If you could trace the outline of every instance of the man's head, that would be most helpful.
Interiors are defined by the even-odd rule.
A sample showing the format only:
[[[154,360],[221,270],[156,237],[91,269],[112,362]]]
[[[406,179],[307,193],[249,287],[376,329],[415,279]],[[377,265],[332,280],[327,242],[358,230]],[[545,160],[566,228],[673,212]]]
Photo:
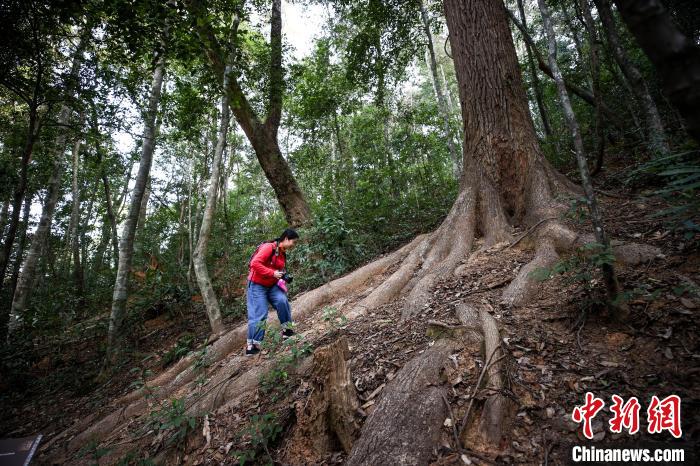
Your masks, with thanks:
[[[294,248],[299,237],[298,233],[294,229],[288,228],[283,231],[283,232],[277,240],[279,247],[283,250],[290,250]]]

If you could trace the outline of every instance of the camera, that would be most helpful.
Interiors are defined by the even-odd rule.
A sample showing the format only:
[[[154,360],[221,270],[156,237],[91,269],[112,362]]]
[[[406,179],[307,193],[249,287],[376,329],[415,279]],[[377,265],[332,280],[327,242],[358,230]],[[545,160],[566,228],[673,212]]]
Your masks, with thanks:
[[[282,281],[283,280],[287,283],[292,283],[293,279],[293,277],[288,273],[286,271],[282,277]]]

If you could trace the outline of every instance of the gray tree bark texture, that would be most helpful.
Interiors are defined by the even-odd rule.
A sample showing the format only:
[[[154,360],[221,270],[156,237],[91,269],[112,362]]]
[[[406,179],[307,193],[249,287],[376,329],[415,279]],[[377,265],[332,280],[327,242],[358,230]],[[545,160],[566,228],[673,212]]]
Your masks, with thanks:
[[[133,190],[128,214],[124,224],[119,246],[119,257],[109,324],[107,343],[107,362],[113,361],[119,353],[123,344],[123,324],[126,313],[129,281],[134,250],[134,239],[143,198],[149,178],[156,138],[156,120],[165,70],[165,59],[162,53],[158,53],[157,60],[152,79],[149,99],[148,110],[146,115],[140,163]]]
[[[650,93],[647,85],[637,67],[632,63],[620,42],[609,0],[593,0],[596,6],[609,44],[614,58],[622,71],[645,114],[649,150],[656,154],[667,155],[670,151],[666,138],[664,127],[656,105]]]
[[[591,217],[596,241],[606,250],[610,249],[610,244],[604,229],[603,221],[598,208],[596,197],[591,180],[579,127],[557,62],[557,50],[556,39],[552,25],[549,10],[544,0],[538,0],[538,5],[542,16],[543,24],[548,43],[548,55],[549,65],[552,70],[565,117],[573,138],[577,162],[587,203]],[[608,293],[609,307],[614,314],[616,318],[622,318],[621,309],[616,306],[619,288],[613,266],[609,264],[603,264],[602,270]]]
[[[214,216],[216,209],[217,193],[219,188],[222,156],[225,148],[230,118],[228,100],[224,94],[221,100],[221,113],[218,137],[214,153],[206,202],[196,248],[193,255],[194,269],[197,281],[205,306],[211,328],[214,335],[220,335],[224,330],[221,313],[217,297],[213,288],[206,263],[206,255]],[[231,70],[230,64],[225,68],[224,85],[224,90],[228,84],[228,76]]]
[[[437,98],[438,108],[443,120],[444,132],[453,166],[453,172],[457,180],[461,175],[461,158],[458,153],[454,140],[450,124],[450,115],[446,98],[443,91],[438,75],[437,64],[432,35],[430,28],[430,22],[427,10],[423,1],[420,1],[420,13],[427,41],[429,57],[428,63],[429,65]]]
[[[42,210],[40,222],[35,233],[26,258],[22,266],[13,295],[13,302],[9,309],[4,308],[0,313],[0,332],[9,339],[10,335],[10,324],[14,332],[29,300],[38,261],[50,230],[53,213],[59,196],[64,154],[67,138],[67,131],[61,130],[54,141],[54,167],[48,183],[46,200]],[[74,52],[70,72],[65,85],[65,95],[67,100],[72,98],[78,83],[80,69],[82,65],[84,48],[89,37],[90,29],[86,27],[81,34],[80,40]],[[23,155],[22,172],[20,178],[20,184],[15,192],[14,201],[23,199],[26,188],[26,169],[41,126],[38,121],[30,119],[30,128]],[[71,111],[67,104],[63,103],[60,109],[58,119],[58,126],[65,128],[69,123]],[[9,254],[5,254],[0,262],[0,287],[5,273]],[[21,203],[13,205],[18,215]],[[8,235],[5,246],[5,252],[10,241]],[[15,317],[11,323],[11,315]],[[34,117],[39,117],[35,112]]]
[[[55,142],[55,149],[52,173],[48,181],[47,192],[39,224],[33,236],[32,242],[26,258],[23,264],[14,295],[10,313],[7,337],[8,341],[20,325],[22,316],[31,298],[32,284],[34,280],[40,258],[45,247],[50,232],[54,211],[61,192],[61,179],[63,174],[65,162],[65,152],[67,135],[67,131],[60,131]],[[60,126],[67,126],[70,120],[71,110],[65,103],[61,109],[58,122]]]
[[[72,155],[72,182],[71,186],[72,204],[68,238],[70,241],[70,249],[73,261],[73,274],[77,296],[83,296],[83,277],[81,272],[80,249],[79,224],[80,216],[80,201],[79,180],[80,152],[81,140],[77,139],[74,145]]]
[[[16,289],[22,262],[24,257],[27,239],[28,228],[31,206],[32,200],[32,196],[30,195],[25,197],[22,218],[22,231],[20,234],[19,242],[11,280],[11,285],[10,292],[13,296]]]
[[[700,47],[680,31],[668,11],[659,0],[615,0],[621,16],[645,53],[654,65],[661,79],[664,91],[684,119],[689,133],[696,141],[700,142]]]

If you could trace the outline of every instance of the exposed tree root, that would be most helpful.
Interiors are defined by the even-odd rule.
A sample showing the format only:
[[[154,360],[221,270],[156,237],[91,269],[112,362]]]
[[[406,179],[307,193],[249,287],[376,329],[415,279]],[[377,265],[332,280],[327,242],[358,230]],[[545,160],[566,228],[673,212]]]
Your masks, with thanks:
[[[462,346],[454,339],[441,339],[417,357],[408,362],[385,388],[375,408],[366,420],[360,437],[355,444],[347,461],[346,465],[377,465],[381,464],[422,465],[429,463],[441,434],[441,428],[447,414],[442,398],[444,394],[443,382],[441,378],[442,368],[449,362],[449,355]]]
[[[295,409],[296,415],[296,426],[293,433],[287,442],[286,463],[318,463],[327,452],[341,449],[349,454],[360,427],[357,419],[360,406],[355,387],[350,376],[350,371],[346,363],[349,353],[347,339],[343,337],[334,343],[318,349],[314,352],[314,364],[310,376],[306,378],[310,387],[308,399],[298,401]]]
[[[198,355],[188,355],[169,369],[146,383],[147,389],[135,390],[115,402],[110,413],[96,422],[94,418],[87,418],[60,434],[62,438],[73,438],[60,450],[53,453],[68,458],[90,441],[100,441],[113,432],[130,419],[141,414],[150,407],[146,398],[147,394],[155,395],[156,400],[163,400],[171,397],[196,391],[193,382],[201,372],[196,366]],[[354,271],[347,275],[297,297],[292,304],[295,321],[302,322],[312,315],[321,306],[339,297],[351,295],[364,285],[370,279],[380,275],[393,265],[401,261],[418,245],[424,241],[425,235],[415,237],[412,242],[393,252]],[[231,372],[220,370],[210,384],[222,383],[218,390],[197,401],[190,409],[201,411],[214,408],[220,404],[220,400],[229,400],[237,394],[254,387],[258,380],[258,373],[263,366],[257,366],[250,372],[234,379],[229,375],[240,366],[241,358],[233,358],[226,365],[231,368]],[[241,350],[245,341],[247,329],[246,325],[242,325],[225,334],[208,347],[206,357],[209,365],[215,365],[228,356],[231,352]]]
[[[457,316],[465,326],[472,326],[479,321],[483,334],[483,341],[482,354],[485,366],[484,371],[486,378],[485,387],[487,391],[487,397],[483,407],[478,425],[478,431],[482,441],[489,445],[498,448],[510,425],[515,409],[514,402],[503,394],[505,383],[502,366],[502,360],[505,354],[501,348],[501,339],[496,321],[489,313],[485,306],[479,306],[469,303],[463,303],[457,307]],[[462,432],[469,433],[464,423],[461,427]],[[477,381],[476,391],[480,388]],[[465,423],[467,420],[468,412],[465,416]]]

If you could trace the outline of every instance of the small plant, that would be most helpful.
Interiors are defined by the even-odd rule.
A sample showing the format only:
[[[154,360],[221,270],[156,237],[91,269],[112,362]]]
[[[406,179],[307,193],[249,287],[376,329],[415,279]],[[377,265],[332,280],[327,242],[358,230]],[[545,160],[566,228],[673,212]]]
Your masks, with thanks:
[[[553,266],[548,268],[540,267],[531,272],[530,276],[536,280],[541,281],[550,279],[557,275],[565,275],[563,282],[568,285],[579,284],[588,298],[588,304],[603,304],[604,301],[595,298],[595,285],[599,283],[598,276],[602,266],[606,264],[613,265],[615,260],[611,247],[605,248],[602,244],[593,242],[585,244],[569,256],[556,262]],[[620,298],[624,299],[626,295],[620,293]]]
[[[172,432],[167,437],[166,444],[169,445],[185,438],[196,426],[197,422],[197,417],[186,414],[186,407],[183,400],[175,398],[170,400],[170,404],[167,404],[160,409],[150,413],[151,419],[149,426],[162,432],[167,431]]]
[[[96,464],[100,458],[110,453],[111,449],[100,447],[97,441],[92,440],[82,448],[80,450],[77,454],[79,458],[84,458],[89,457],[95,461]]]
[[[191,350],[194,344],[195,336],[188,333],[178,338],[176,345],[172,348],[163,356],[163,360],[162,362],[164,367],[169,365],[177,361],[188,354]]]
[[[258,457],[259,452],[264,452],[269,464],[273,464],[273,460],[269,450],[269,448],[279,436],[282,430],[281,426],[277,424],[274,414],[269,413],[262,415],[256,415],[252,416],[250,425],[241,432],[241,437],[249,437],[250,449],[242,450],[236,450],[231,453],[241,465],[255,461]]]
[[[569,206],[568,211],[564,213],[564,217],[568,219],[572,220],[580,224],[588,220],[590,216],[588,206],[585,198],[575,198],[569,200]]]
[[[266,393],[275,392],[285,387],[289,381],[289,374],[290,370],[298,365],[299,361],[312,352],[311,344],[304,340],[302,336],[296,335],[283,341],[280,332],[268,332],[271,334],[266,337],[263,343],[263,348],[269,351],[274,359],[274,363],[271,369],[261,375],[260,380],[261,389]]]
[[[338,329],[343,327],[347,322],[347,317],[341,314],[339,310],[334,307],[328,306],[323,309],[322,314],[322,320],[328,324],[331,329]]]

